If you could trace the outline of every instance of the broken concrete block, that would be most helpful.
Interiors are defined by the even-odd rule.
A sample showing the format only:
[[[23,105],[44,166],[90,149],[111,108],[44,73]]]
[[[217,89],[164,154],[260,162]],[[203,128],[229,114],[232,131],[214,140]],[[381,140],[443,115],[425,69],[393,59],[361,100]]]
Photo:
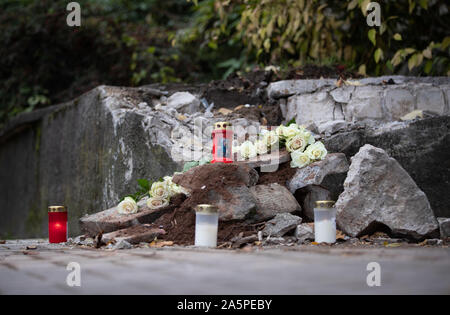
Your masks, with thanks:
[[[383,150],[367,144],[354,156],[344,185],[345,190],[340,196],[336,204],[337,214],[337,224],[345,233],[353,237],[373,232],[382,226],[390,229],[393,235],[403,236],[415,239],[419,239],[437,234],[439,226],[425,194],[419,188],[409,175],[396,160],[392,158]]]
[[[267,222],[265,227],[263,230],[263,234],[266,236],[282,237],[289,232],[294,230],[301,222],[303,220],[299,217],[288,213],[281,213],[276,215],[273,219]]]
[[[273,172],[277,171],[280,164],[288,162],[291,160],[290,153],[285,150],[280,150],[282,151],[277,151],[269,153],[270,154],[261,155],[251,159],[237,162],[239,164],[246,165],[252,168],[260,167],[262,172]]]
[[[166,233],[165,230],[158,228],[153,225],[147,224],[138,225],[128,228],[123,229],[109,233],[103,235],[102,240],[105,244],[114,240],[118,243],[123,240],[131,244],[138,244],[142,242],[148,243],[152,241],[156,238]]]
[[[271,219],[280,213],[290,213],[302,210],[301,206],[287,188],[276,183],[266,185],[258,185],[250,187],[250,191],[256,200],[257,206],[256,212],[253,218],[256,221],[263,221]]]
[[[440,230],[440,234],[442,239],[450,238],[450,218],[437,218],[439,224]]]
[[[327,156],[324,160],[315,162],[305,167],[298,169],[292,179],[288,181],[287,185],[290,191],[293,193],[298,189],[305,187],[309,185],[320,185],[325,177],[330,174],[334,174],[347,173],[349,165],[345,154],[341,153],[332,153],[327,155]]]
[[[171,204],[168,206],[160,209],[152,210],[145,206],[139,206],[139,211],[135,214],[125,215],[119,214],[116,207],[90,215],[82,217],[79,222],[82,231],[90,236],[94,236],[100,233],[107,233],[118,230],[141,224],[150,223],[154,222],[157,219],[164,214],[172,211],[176,207],[182,203],[186,197],[182,195],[178,195],[171,198]],[[138,204],[142,205],[142,203]]]
[[[299,225],[298,225],[295,232],[295,235],[297,239],[299,244],[303,244],[307,241],[314,241],[315,237],[313,226],[313,224],[304,223]]]

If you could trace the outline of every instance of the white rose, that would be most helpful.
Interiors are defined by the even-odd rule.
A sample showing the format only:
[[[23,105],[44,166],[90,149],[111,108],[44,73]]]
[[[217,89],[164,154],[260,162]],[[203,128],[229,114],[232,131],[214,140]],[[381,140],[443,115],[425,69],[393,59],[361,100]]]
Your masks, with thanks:
[[[291,153],[291,167],[293,168],[297,168],[295,167],[301,168],[306,166],[310,164],[311,161],[308,155],[305,153],[299,150]]]
[[[133,198],[129,197],[125,197],[123,201],[119,203],[118,208],[118,213],[121,214],[133,214],[138,212],[138,207],[136,202]]]
[[[269,131],[265,133],[264,133],[263,137],[263,141],[266,143],[267,147],[271,148],[272,147],[277,143],[279,139],[278,134],[274,131]]]
[[[169,188],[166,183],[167,182],[154,182],[151,187],[150,192],[149,192],[151,197],[160,198],[165,198],[169,197]]]
[[[248,141],[243,142],[240,147],[240,152],[241,156],[245,159],[252,158],[257,156],[257,150],[255,146],[252,142]]]
[[[147,199],[147,207],[153,210],[168,206],[169,204],[169,203],[168,199],[155,197],[154,197]]]
[[[267,154],[268,152],[267,143],[263,140],[257,140],[255,143],[256,148],[259,155]]]
[[[288,152],[293,152],[299,150],[300,150],[302,153],[308,144],[308,142],[306,138],[305,140],[305,135],[301,133],[300,133],[288,140],[286,144],[286,148]]]
[[[309,157],[312,160],[322,160],[326,157],[328,152],[327,151],[323,143],[321,142],[315,142],[315,143],[307,147],[307,148],[305,151],[305,152]]]

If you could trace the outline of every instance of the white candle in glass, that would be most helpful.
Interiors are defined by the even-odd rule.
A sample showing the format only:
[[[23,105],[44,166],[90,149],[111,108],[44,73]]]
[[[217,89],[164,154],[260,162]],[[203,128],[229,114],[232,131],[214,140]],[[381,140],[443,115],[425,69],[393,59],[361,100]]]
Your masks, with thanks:
[[[210,205],[198,205],[196,209],[196,217],[195,240],[195,246],[202,247],[217,247],[218,225],[218,211],[217,207]]]
[[[320,243],[336,243],[336,210],[334,207],[334,201],[316,201],[316,208],[314,208],[314,220],[315,238],[315,242]]]

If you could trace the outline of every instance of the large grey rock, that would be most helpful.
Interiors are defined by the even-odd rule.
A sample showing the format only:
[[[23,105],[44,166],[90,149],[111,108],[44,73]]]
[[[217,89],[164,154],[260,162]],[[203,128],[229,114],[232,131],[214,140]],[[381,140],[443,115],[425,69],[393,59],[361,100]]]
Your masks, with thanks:
[[[358,86],[354,91],[351,99],[345,108],[345,114],[346,120],[351,121],[361,121],[369,119],[374,119],[379,120],[383,119],[382,99],[383,93],[383,88],[376,86]]]
[[[332,98],[325,92],[319,92],[321,93],[309,94],[304,94],[290,97],[287,104],[288,112],[295,112],[295,116],[297,124],[307,125],[311,123],[315,123],[317,124],[331,120],[336,119],[335,114],[336,107],[334,102]]]
[[[349,125],[349,123],[343,120],[332,120],[330,121],[324,122],[318,125],[317,128],[320,134],[331,135],[341,130],[346,129]]]
[[[347,178],[344,184],[345,189],[336,203],[337,215],[337,224],[347,234],[354,237],[375,231],[380,225],[387,226],[393,234],[418,239],[436,234],[438,230],[438,224],[425,194],[417,186],[413,180],[397,161],[389,156],[384,150],[370,145],[364,145],[352,159]]]
[[[320,185],[324,179],[327,175],[343,173],[347,172],[349,167],[347,159],[343,153],[332,153],[328,154],[324,160],[315,162],[305,167],[298,169],[292,179],[287,182],[287,186],[292,193],[294,193],[299,189],[305,187],[309,185]]]
[[[300,224],[302,220],[300,217],[287,213],[281,213],[276,215],[273,219],[267,222],[263,230],[263,234],[266,236],[281,237],[288,233],[288,232],[292,231]]]
[[[167,106],[175,109],[179,112],[192,114],[200,110],[200,100],[189,92],[176,92],[167,99]]]
[[[257,207],[257,202],[247,186],[236,186],[234,187],[226,187],[227,195],[225,195],[214,190],[208,191],[208,202],[217,206],[219,210],[219,220],[224,221],[243,220],[251,217],[255,214]]]
[[[258,185],[250,187],[250,191],[256,200],[257,202],[257,209],[253,219],[257,221],[263,221],[271,219],[280,213],[289,213],[301,211],[301,207],[295,198],[287,188],[276,183],[268,185]]]
[[[390,123],[373,127],[362,128],[338,133],[330,137],[326,137],[323,142],[330,152],[344,152],[348,158],[355,155],[363,144],[369,144],[383,149],[392,157],[396,159],[425,193],[430,201],[432,209],[437,217],[450,217],[450,172],[450,127],[450,116],[443,116],[399,123]]]
[[[437,218],[439,224],[440,230],[440,234],[442,239],[450,238],[450,218]]]

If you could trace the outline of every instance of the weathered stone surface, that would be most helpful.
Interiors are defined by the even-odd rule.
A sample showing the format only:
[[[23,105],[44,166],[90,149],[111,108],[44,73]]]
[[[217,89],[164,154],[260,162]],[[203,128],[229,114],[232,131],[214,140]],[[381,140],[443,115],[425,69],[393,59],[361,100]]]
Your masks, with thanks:
[[[103,235],[102,240],[105,244],[114,240],[118,243],[125,241],[131,244],[138,244],[142,242],[152,242],[155,238],[165,234],[164,230],[149,224],[144,224],[142,225],[138,225],[109,233]]]
[[[287,185],[289,189],[292,193],[301,188],[305,187],[309,185],[320,185],[326,176],[332,174],[336,174],[343,173],[347,172],[349,167],[347,159],[343,153],[332,153],[327,155],[325,159],[321,161],[315,162],[305,167],[298,169],[295,174],[293,178],[288,181]]]
[[[131,249],[132,247],[132,245],[128,242],[125,240],[123,239],[121,240],[112,246],[112,249],[115,250]]]
[[[205,183],[212,178],[216,178],[218,181],[222,181],[224,184],[229,183],[236,183],[248,186],[248,187],[253,186],[258,182],[259,176],[257,172],[253,168],[241,163],[231,163],[227,164],[221,163],[216,163],[212,164],[207,164],[195,167],[184,173],[175,175],[173,178],[173,182],[187,189],[191,190],[200,188]]]
[[[443,239],[450,238],[450,218],[437,218],[439,225],[441,238]]]
[[[250,191],[256,200],[257,202],[257,209],[253,219],[257,221],[263,221],[271,219],[280,213],[290,213],[303,210],[295,198],[286,187],[285,187],[275,183],[268,185],[258,185],[250,187]]]
[[[239,164],[247,165],[252,168],[261,168],[261,172],[273,172],[277,170],[279,165],[283,163],[289,162],[291,160],[290,153],[285,150],[280,150],[282,151],[277,151],[269,153],[270,154],[260,155],[255,158],[237,162]]]
[[[312,123],[318,124],[324,122],[335,119],[335,104],[332,98],[325,92],[319,92],[321,93],[310,94],[306,94],[295,96],[290,97],[287,104],[288,108],[295,108],[296,116],[296,122],[299,124],[306,125]],[[295,111],[292,109],[288,109],[289,112]]]
[[[267,93],[270,98],[283,98],[288,97],[295,94],[301,94],[314,92],[324,87],[329,86],[334,86],[336,80],[330,79],[324,79],[320,80],[291,80],[281,81],[275,82],[270,84],[267,90]]]
[[[307,241],[314,241],[315,237],[314,233],[313,224],[304,223],[299,225],[298,225],[295,232],[295,235],[297,239],[299,244],[303,244]]]
[[[428,110],[437,114],[441,115],[446,112],[446,104],[442,90],[436,87],[426,86],[426,87],[418,89],[417,96],[417,109]]]
[[[263,230],[263,234],[266,236],[282,237],[289,232],[294,230],[301,222],[303,220],[299,217],[288,213],[281,213],[276,215],[273,219],[267,222],[265,227]]]
[[[383,119],[382,102],[382,94],[383,90],[381,87],[373,86],[362,86],[356,88],[350,101],[345,107],[345,114],[346,120],[351,121],[359,121],[369,119]]]
[[[151,223],[164,214],[174,210],[173,205],[155,210],[151,210],[146,207],[141,207],[136,214],[125,215],[119,214],[116,207],[100,212],[91,215],[85,216],[80,219],[80,226],[82,231],[90,236],[94,236],[101,232],[103,233],[107,233],[146,223]]]
[[[337,224],[345,233],[353,237],[372,232],[378,228],[380,224],[388,227],[394,235],[399,235],[417,239],[436,234],[438,230],[438,224],[425,194],[417,186],[409,175],[396,160],[392,158],[383,150],[366,144],[352,159],[347,178],[344,184],[345,189],[336,203],[337,215]]]
[[[243,220],[253,216],[256,211],[257,207],[257,203],[254,197],[247,186],[237,186],[235,187],[225,187],[230,196],[225,196],[213,190],[208,192],[209,202],[215,205],[219,208],[219,220],[222,221],[239,220]]]
[[[349,123],[343,120],[332,120],[319,124],[317,128],[318,128],[319,133],[327,135],[331,135],[341,130],[346,129],[349,125]]]
[[[415,109],[415,98],[409,90],[405,88],[391,88],[386,91],[385,100],[385,105],[389,112],[393,120],[396,120]]]
[[[344,86],[340,88],[337,88],[331,91],[330,94],[333,98],[335,102],[342,103],[347,103],[350,101],[353,91],[354,93],[355,87],[351,86]]]
[[[179,112],[192,114],[200,110],[200,100],[189,92],[176,92],[167,99],[167,106],[175,109]]]
[[[399,123],[390,123],[371,128],[361,128],[356,130],[341,132],[324,139],[324,144],[330,152],[344,152],[348,158],[356,154],[362,145],[369,144],[384,149],[391,157],[395,158],[410,175],[427,196],[434,212],[437,217],[450,217],[450,172],[450,149],[450,117],[444,116]]]
[[[301,203],[303,211],[303,215],[307,217],[309,220],[314,221],[314,212],[315,202],[319,200],[332,200],[332,196],[330,191],[321,186],[313,185],[309,185],[299,190],[296,194],[297,195],[301,196],[302,203]]]

